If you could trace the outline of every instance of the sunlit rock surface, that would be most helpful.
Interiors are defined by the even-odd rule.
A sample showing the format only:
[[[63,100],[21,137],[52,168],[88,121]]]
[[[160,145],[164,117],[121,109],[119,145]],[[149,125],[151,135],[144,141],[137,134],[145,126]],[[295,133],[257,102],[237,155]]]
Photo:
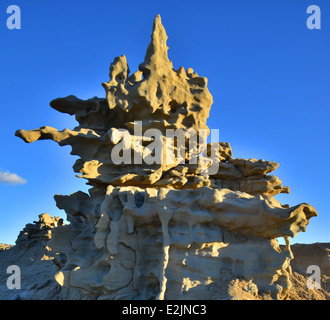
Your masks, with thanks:
[[[206,138],[210,131],[206,124],[213,98],[207,88],[207,79],[200,76],[190,68],[174,70],[167,54],[167,36],[159,15],[155,18],[151,39],[144,61],[136,72],[131,75],[125,56],[116,57],[110,67],[110,80],[103,83],[107,98],[79,99],[73,96],[53,100],[50,104],[55,110],[75,116],[79,125],[72,130],[66,129],[59,131],[49,126],[30,131],[20,130],[15,134],[26,142],[47,139],[55,140],[60,146],[71,145],[71,154],[80,156],[73,167],[80,177],[86,178],[91,188],[88,195],[79,191],[68,196],[56,195],[55,199],[58,207],[65,210],[70,224],[54,228],[49,246],[52,250],[66,255],[66,261],[54,278],[64,288],[78,290],[88,299],[257,299],[264,297],[284,300],[291,285],[290,277],[291,273],[290,261],[293,257],[288,239],[305,230],[310,218],[317,215],[315,209],[306,203],[291,207],[279,203],[273,196],[280,193],[289,193],[289,189],[276,177],[269,174],[279,166],[276,162],[252,159],[233,158],[230,143],[218,142],[206,143]],[[186,134],[182,144],[183,152],[179,160],[179,140],[168,136],[168,130],[180,130]],[[281,251],[277,237],[284,237],[287,244]],[[174,161],[169,161],[167,157],[168,149],[178,156]],[[194,131],[200,139],[187,146]],[[113,154],[121,149],[121,163]],[[193,164],[190,151],[194,149],[196,160]]]

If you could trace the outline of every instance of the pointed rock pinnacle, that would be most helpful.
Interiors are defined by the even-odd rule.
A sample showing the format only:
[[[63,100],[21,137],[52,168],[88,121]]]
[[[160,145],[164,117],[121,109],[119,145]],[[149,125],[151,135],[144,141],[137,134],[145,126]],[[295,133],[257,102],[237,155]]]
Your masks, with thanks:
[[[154,20],[153,27],[153,31],[151,37],[151,41],[147,49],[144,62],[140,64],[139,69],[144,72],[145,77],[151,70],[155,70],[160,68],[167,67],[173,68],[172,63],[169,61],[167,53],[168,48],[166,42],[168,38],[164,27],[162,24],[160,15],[158,14]]]

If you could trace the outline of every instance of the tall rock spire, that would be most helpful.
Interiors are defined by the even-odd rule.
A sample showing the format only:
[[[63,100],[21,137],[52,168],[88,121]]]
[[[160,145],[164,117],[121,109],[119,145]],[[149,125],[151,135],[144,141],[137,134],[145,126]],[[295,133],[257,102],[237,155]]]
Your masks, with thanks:
[[[143,72],[144,76],[147,76],[151,70],[159,70],[164,69],[173,68],[172,62],[168,60],[167,50],[169,49],[166,43],[168,38],[164,27],[162,24],[160,15],[158,14],[154,19],[152,35],[151,36],[151,41],[147,49],[145,57],[144,62],[139,65],[139,69]]]
[[[68,196],[55,195],[57,207],[65,210],[70,225],[52,229],[52,239],[49,246],[54,252],[64,252],[68,259],[55,277],[59,284],[73,290],[75,296],[78,289],[90,299],[125,299],[132,300],[169,299],[245,299],[248,291],[252,298],[286,298],[290,286],[290,261],[293,257],[288,239],[306,228],[310,219],[318,214],[313,207],[304,203],[291,207],[282,204],[272,196],[289,191],[276,176],[266,175],[279,167],[276,162],[252,159],[233,158],[229,143],[210,142],[201,155],[207,141],[204,133],[209,131],[206,123],[213,100],[207,86],[207,79],[200,76],[190,68],[174,70],[167,56],[167,36],[158,14],[154,21],[151,42],[139,70],[130,75],[126,56],[116,57],[110,67],[110,81],[103,83],[107,99],[94,97],[85,101],[72,96],[53,100],[50,105],[56,110],[76,116],[79,126],[61,131],[47,126],[28,131],[20,130],[15,134],[27,142],[46,139],[55,140],[60,146],[71,145],[71,154],[79,157],[72,168],[92,186],[88,194],[79,191]],[[285,237],[286,247],[282,252],[277,241],[278,237]]]

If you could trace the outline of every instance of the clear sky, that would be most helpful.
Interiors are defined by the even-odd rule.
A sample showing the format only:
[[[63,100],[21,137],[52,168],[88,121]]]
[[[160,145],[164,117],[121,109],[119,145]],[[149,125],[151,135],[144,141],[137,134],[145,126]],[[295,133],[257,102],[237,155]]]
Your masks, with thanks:
[[[83,100],[95,96],[106,97],[100,82],[109,80],[109,65],[117,55],[126,55],[131,72],[135,71],[143,60],[151,35],[153,19],[159,13],[168,36],[169,56],[175,69],[192,67],[200,76],[208,77],[208,86],[214,100],[208,121],[209,128],[220,129],[220,141],[230,142],[234,157],[263,159],[279,162],[281,166],[274,172],[291,191],[289,195],[275,196],[278,200],[291,206],[305,202],[314,206],[320,216],[311,219],[306,233],[300,233],[291,242],[330,242],[329,232],[330,214],[329,210],[330,152],[330,1],[280,0],[254,1],[243,0],[219,1],[170,0],[165,1],[59,0],[1,0],[0,5],[0,105],[1,109],[0,126],[0,243],[14,243],[20,230],[44,212],[65,218],[64,211],[57,209],[53,196],[88,190],[83,179],[76,178],[72,168],[77,156],[70,156],[70,146],[60,147],[53,141],[42,141],[29,144],[14,136],[16,129],[34,129],[47,124],[60,130],[67,127],[71,129],[76,125],[74,118],[51,109],[48,104],[52,99],[72,94]],[[21,8],[21,30],[9,30],[6,25],[7,7],[14,4]],[[306,12],[308,5],[318,5],[321,10],[321,29],[308,30],[306,21],[309,16]]]

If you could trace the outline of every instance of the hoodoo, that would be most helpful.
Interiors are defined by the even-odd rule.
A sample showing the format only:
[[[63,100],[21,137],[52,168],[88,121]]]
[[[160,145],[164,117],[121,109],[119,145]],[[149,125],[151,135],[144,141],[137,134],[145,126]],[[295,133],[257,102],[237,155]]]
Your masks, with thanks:
[[[278,167],[278,163],[263,160],[234,158],[229,143],[220,142],[207,144],[201,133],[211,133],[206,124],[213,100],[207,86],[207,79],[200,76],[190,68],[174,70],[172,63],[168,58],[167,36],[159,15],[155,18],[151,38],[144,61],[139,66],[139,70],[131,74],[125,56],[116,57],[110,67],[110,81],[102,83],[107,97],[83,100],[70,96],[53,100],[49,105],[60,112],[75,116],[79,125],[72,130],[66,129],[59,131],[49,126],[30,131],[18,130],[15,135],[30,143],[36,140],[51,139],[61,146],[69,145],[73,148],[71,154],[80,156],[73,167],[78,176],[87,179],[90,186],[89,195],[80,191],[67,196],[55,195],[57,207],[65,210],[70,224],[53,228],[49,245],[54,251],[66,254],[67,260],[55,277],[60,285],[80,291],[89,299],[236,299],[246,296],[252,298],[264,295],[274,299],[284,299],[290,286],[290,261],[293,257],[290,247],[289,238],[306,229],[310,218],[317,215],[313,207],[304,203],[292,207],[284,206],[273,197],[277,194],[290,192],[278,178],[269,174]],[[287,244],[283,252],[276,240],[283,236]],[[171,149],[177,157],[174,161],[168,161],[167,154]],[[176,130],[177,135],[169,137],[168,130]],[[125,155],[133,160],[130,164],[125,161]],[[217,170],[209,170],[215,163]],[[191,153],[197,155],[193,162]]]

